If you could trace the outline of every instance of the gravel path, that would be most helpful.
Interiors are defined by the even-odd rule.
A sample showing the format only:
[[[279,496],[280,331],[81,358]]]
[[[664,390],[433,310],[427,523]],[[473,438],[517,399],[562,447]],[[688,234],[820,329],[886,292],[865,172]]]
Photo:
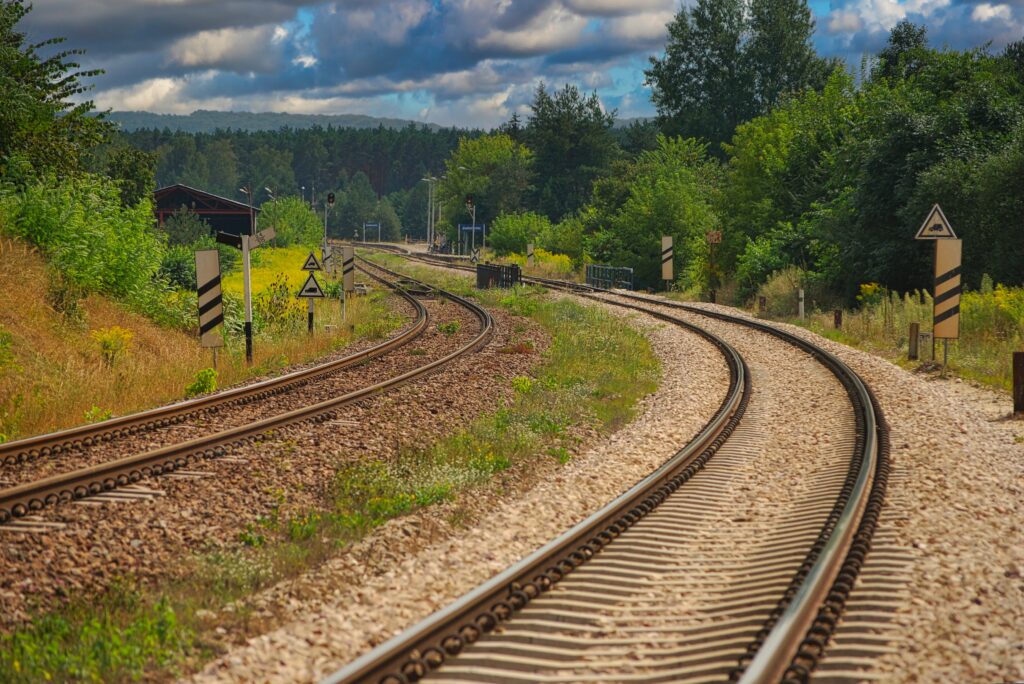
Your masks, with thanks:
[[[569,464],[532,478],[533,486],[514,496],[501,496],[500,490],[515,489],[515,482],[503,483],[488,496],[477,495],[461,503],[460,514],[469,506],[476,523],[454,522],[450,507],[437,507],[390,522],[346,555],[295,582],[266,593],[267,604],[287,605],[294,620],[277,630],[250,640],[215,662],[193,678],[194,682],[236,681],[294,682],[315,680],[458,597],[467,588],[495,574],[601,506],[669,457],[704,425],[724,399],[729,373],[719,351],[698,336],[645,317],[610,308],[615,315],[626,317],[645,329],[662,364],[664,377],[657,392],[643,401],[638,415],[629,425],[574,458]]]
[[[176,474],[140,482],[154,493],[140,493],[135,501],[106,500],[64,505],[42,511],[39,521],[66,526],[45,534],[21,533],[0,525],[0,628],[10,628],[25,620],[34,609],[44,609],[70,596],[93,592],[128,574],[148,583],[184,577],[196,570],[189,556],[238,547],[240,533],[262,516],[279,515],[283,520],[294,513],[327,507],[336,469],[346,461],[393,457],[401,448],[436,439],[510,399],[514,393],[507,379],[529,372],[539,355],[501,353],[502,347],[527,338],[541,351],[550,344],[545,332],[528,320],[493,311],[499,329],[485,349],[455,361],[437,373],[370,400],[343,409],[343,419],[321,423],[305,423],[278,429],[261,440],[230,451],[229,457],[194,464],[185,476]],[[477,334],[480,324],[459,305],[429,301],[430,327],[416,342],[343,375],[364,382],[395,375],[395,369],[419,365],[453,350]],[[437,331],[437,323],[466,318],[459,333],[448,336]],[[261,409],[251,404],[245,410],[257,412]]]
[[[892,613],[888,630],[881,635],[893,641],[890,652],[864,663],[858,677],[889,682],[1010,682],[1024,679],[1024,422],[1011,419],[1012,402],[1008,393],[976,388],[955,379],[941,380],[905,371],[883,359],[828,340],[797,326],[777,325],[826,348],[851,366],[874,389],[891,426],[893,469],[883,521],[890,520],[891,545],[910,556],[908,593]],[[732,308],[702,305],[733,314],[747,315]]]

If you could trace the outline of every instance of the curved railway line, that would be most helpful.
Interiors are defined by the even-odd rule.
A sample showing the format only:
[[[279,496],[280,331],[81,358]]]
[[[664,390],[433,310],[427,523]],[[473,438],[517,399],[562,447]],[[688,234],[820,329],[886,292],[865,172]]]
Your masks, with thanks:
[[[730,368],[731,388],[717,413],[698,435],[663,466],[583,522],[439,612],[336,672],[326,682],[480,681],[485,682],[576,681],[806,681],[824,652],[868,551],[883,502],[889,470],[888,429],[876,399],[860,377],[835,356],[801,338],[758,321],[685,304],[545,279],[524,280],[642,312],[700,334],[717,346]],[[787,477],[776,472],[751,475],[743,471],[771,430],[773,393],[786,390],[756,385],[743,357],[721,334],[724,328],[772,338],[801,363],[812,360],[817,371],[807,370],[803,381],[845,404],[836,420],[841,432],[819,464],[806,466],[793,454],[787,505],[766,526],[730,518],[738,493],[730,489],[742,475],[754,483]],[[729,524],[760,531],[742,547],[730,548]],[[717,334],[693,323],[695,315],[713,321]],[[757,344],[746,343],[749,353],[756,353]],[[406,255],[436,264],[439,260]]]
[[[423,304],[407,291],[408,285],[418,286],[419,293],[434,292],[466,308],[479,322],[481,331],[465,344],[444,356],[382,381],[368,384],[343,394],[228,429],[117,459],[0,489],[0,525],[49,507],[74,501],[130,485],[145,479],[185,468],[194,460],[223,457],[232,449],[276,428],[305,421],[326,421],[336,417],[336,411],[346,405],[365,400],[426,376],[460,357],[479,349],[488,342],[494,331],[494,321],[485,309],[457,295],[425,286],[409,279],[404,279],[396,288],[415,308],[417,315],[415,322],[395,338],[348,357],[291,374],[227,392],[122,418],[11,443],[0,452],[10,458],[9,466],[39,457],[58,456],[68,450],[112,440],[146,430],[182,422],[210,408],[246,404],[287,391],[382,355],[407,343],[420,334],[427,326],[427,312]],[[369,265],[392,279],[400,276],[375,265]],[[364,272],[383,283],[389,283],[387,279],[364,268]]]

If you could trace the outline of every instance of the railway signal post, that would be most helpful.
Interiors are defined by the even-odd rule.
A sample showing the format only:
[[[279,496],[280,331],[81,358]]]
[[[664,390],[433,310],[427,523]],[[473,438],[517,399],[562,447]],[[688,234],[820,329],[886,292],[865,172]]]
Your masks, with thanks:
[[[667,292],[670,288],[673,279],[673,240],[672,236],[663,236],[661,239],[661,256],[662,278],[665,282],[665,288]]]
[[[345,321],[347,314],[347,300],[348,294],[354,290],[354,246],[350,245],[346,245],[342,247],[342,281],[341,294],[342,320]]]
[[[915,236],[916,240],[933,240],[935,245],[934,260],[934,273],[935,281],[933,299],[933,346],[937,339],[942,338],[944,349],[942,371],[944,375],[948,362],[948,340],[959,339],[960,301],[962,291],[961,274],[962,252],[962,240],[958,239],[939,205],[935,204]]]

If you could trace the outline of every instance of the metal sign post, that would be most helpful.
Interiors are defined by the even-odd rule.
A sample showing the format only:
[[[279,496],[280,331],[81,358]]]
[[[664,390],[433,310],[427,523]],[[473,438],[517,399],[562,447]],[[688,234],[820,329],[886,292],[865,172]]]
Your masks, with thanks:
[[[217,249],[195,251],[197,282],[197,296],[199,319],[199,328],[201,347],[213,349],[213,369],[217,368],[217,348],[224,346],[223,336],[217,328],[222,326],[224,320],[219,255]]]
[[[936,340],[942,337],[944,349],[941,375],[945,375],[948,362],[948,339],[959,339],[960,300],[962,289],[961,279],[962,243],[957,237],[939,205],[935,204],[915,236],[916,240],[933,240],[935,245],[934,256],[934,265],[935,283],[933,301],[933,360],[935,356],[934,345]]]
[[[341,290],[342,314],[342,320],[345,321],[347,316],[347,295],[354,290],[354,247],[351,245],[346,245],[342,247],[342,286]]]
[[[661,239],[661,258],[662,278],[666,283],[666,291],[668,291],[673,280],[673,240],[672,236],[663,236]]]

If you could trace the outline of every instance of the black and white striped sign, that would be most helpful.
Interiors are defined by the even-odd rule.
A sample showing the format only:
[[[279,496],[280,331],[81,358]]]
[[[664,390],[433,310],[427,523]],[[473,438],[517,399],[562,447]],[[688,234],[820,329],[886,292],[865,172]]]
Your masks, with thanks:
[[[960,301],[962,292],[961,273],[962,239],[938,239],[936,243],[935,274],[935,290],[933,305],[933,334],[935,339],[959,339]]]
[[[354,247],[350,245],[344,245],[342,248],[342,264],[343,286],[345,292],[352,292],[355,286],[354,279]]]
[[[471,258],[470,256],[471,263],[475,264],[479,262],[480,256],[480,249],[476,248],[471,250]]]
[[[201,343],[202,347],[220,347],[224,345],[223,336],[217,327],[223,325],[223,303],[219,262],[219,255],[217,250],[201,250],[195,252],[199,321]]]
[[[663,236],[661,240],[661,253],[662,279],[666,281],[670,281],[674,280],[673,271],[673,238],[670,236]]]

